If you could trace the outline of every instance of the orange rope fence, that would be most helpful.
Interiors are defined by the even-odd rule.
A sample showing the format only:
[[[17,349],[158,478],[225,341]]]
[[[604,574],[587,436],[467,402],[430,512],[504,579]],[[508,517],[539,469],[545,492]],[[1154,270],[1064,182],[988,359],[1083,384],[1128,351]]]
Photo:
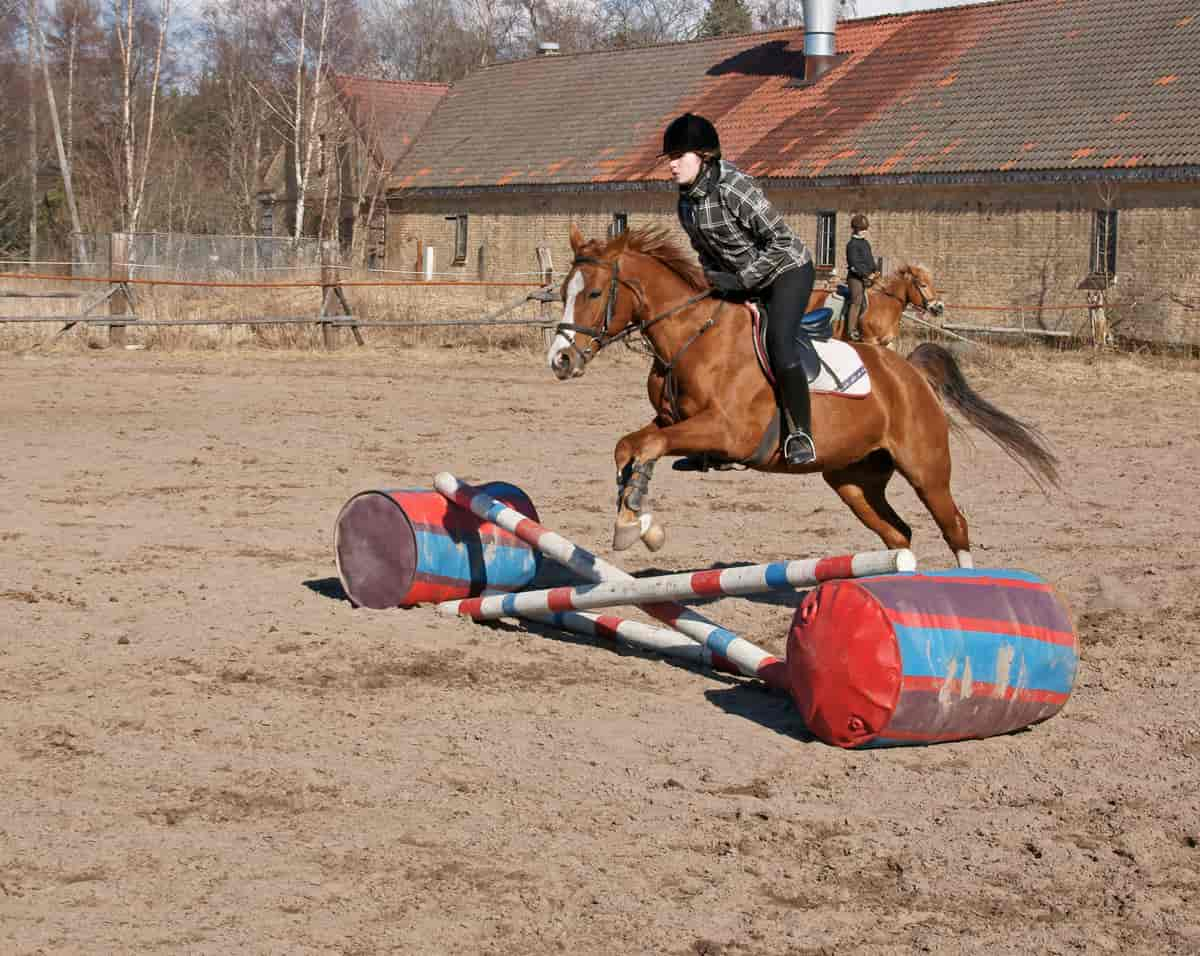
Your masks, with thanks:
[[[546,283],[529,281],[520,282],[471,280],[437,281],[412,280],[398,281],[341,280],[333,282],[315,280],[267,283],[253,283],[111,277],[92,277],[29,273],[11,273],[2,276],[7,279],[48,280],[66,282],[88,282],[115,285],[125,284],[220,288],[322,288],[337,285],[345,287],[432,287],[437,286],[541,288]]]
[[[1086,304],[1072,304],[1036,306],[1030,305],[990,306],[953,304],[945,303],[946,310],[954,309],[966,311],[995,312],[1005,313],[1018,312],[1030,312],[1059,311],[1085,309],[1093,307]]]

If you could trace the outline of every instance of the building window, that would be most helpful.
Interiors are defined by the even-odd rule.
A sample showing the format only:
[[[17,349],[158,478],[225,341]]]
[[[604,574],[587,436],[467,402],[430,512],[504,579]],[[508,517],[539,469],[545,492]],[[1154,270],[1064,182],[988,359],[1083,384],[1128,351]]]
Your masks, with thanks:
[[[833,268],[836,262],[836,212],[830,211],[822,211],[817,214],[816,264],[818,267]]]
[[[1117,227],[1117,210],[1097,210],[1094,214],[1092,232],[1090,272],[1094,275],[1113,276],[1116,271]]]
[[[609,237],[613,238],[627,231],[628,225],[628,215],[624,212],[614,212],[612,218],[612,220],[609,226]]]
[[[464,265],[467,259],[468,237],[468,215],[464,213],[446,217],[448,221],[453,221],[455,225],[454,255],[452,261],[452,265]]]
[[[260,233],[261,235],[270,236],[274,236],[274,211],[273,204],[269,203],[264,203],[262,210]]]

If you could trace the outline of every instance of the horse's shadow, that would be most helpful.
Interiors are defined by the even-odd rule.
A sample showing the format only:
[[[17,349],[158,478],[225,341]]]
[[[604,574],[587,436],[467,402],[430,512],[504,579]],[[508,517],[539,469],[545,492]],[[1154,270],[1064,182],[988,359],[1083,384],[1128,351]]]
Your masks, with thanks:
[[[561,630],[551,625],[529,620],[516,623],[505,620],[477,622],[481,626],[505,634],[529,633],[565,644],[603,649],[623,657],[641,658],[691,673],[704,673],[723,687],[705,690],[704,695],[709,702],[727,713],[752,721],[774,732],[806,743],[814,741],[786,694],[755,681],[715,671],[702,671],[692,663],[662,655],[631,645]],[[551,562],[544,562],[530,588],[544,588],[581,584],[580,580],[568,569]],[[305,579],[303,585],[321,597],[353,604],[337,577]],[[742,596],[757,603],[791,607],[799,603],[795,593],[783,592]],[[632,575],[639,578],[675,573],[672,569],[649,568]],[[712,569],[747,566],[743,563],[713,563]],[[709,599],[689,599],[688,604],[708,603],[720,596]]]

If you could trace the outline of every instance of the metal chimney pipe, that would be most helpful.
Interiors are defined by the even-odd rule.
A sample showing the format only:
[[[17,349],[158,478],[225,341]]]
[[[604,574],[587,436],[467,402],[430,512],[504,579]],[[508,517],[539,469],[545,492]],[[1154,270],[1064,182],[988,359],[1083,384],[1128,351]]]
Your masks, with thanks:
[[[835,37],[839,0],[802,0],[805,33],[803,50],[805,67],[804,84],[813,83],[837,62]]]
[[[836,54],[835,39],[838,5],[838,0],[802,0],[804,25],[805,29],[804,46],[804,56],[832,56]]]

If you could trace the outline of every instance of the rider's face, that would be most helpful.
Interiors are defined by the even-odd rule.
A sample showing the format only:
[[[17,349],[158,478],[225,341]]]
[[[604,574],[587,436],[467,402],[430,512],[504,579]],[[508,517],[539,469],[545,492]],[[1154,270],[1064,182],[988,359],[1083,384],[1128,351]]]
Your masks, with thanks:
[[[701,157],[695,151],[689,151],[680,155],[671,157],[669,164],[670,171],[677,184],[684,186],[690,185],[696,180],[702,165]]]

